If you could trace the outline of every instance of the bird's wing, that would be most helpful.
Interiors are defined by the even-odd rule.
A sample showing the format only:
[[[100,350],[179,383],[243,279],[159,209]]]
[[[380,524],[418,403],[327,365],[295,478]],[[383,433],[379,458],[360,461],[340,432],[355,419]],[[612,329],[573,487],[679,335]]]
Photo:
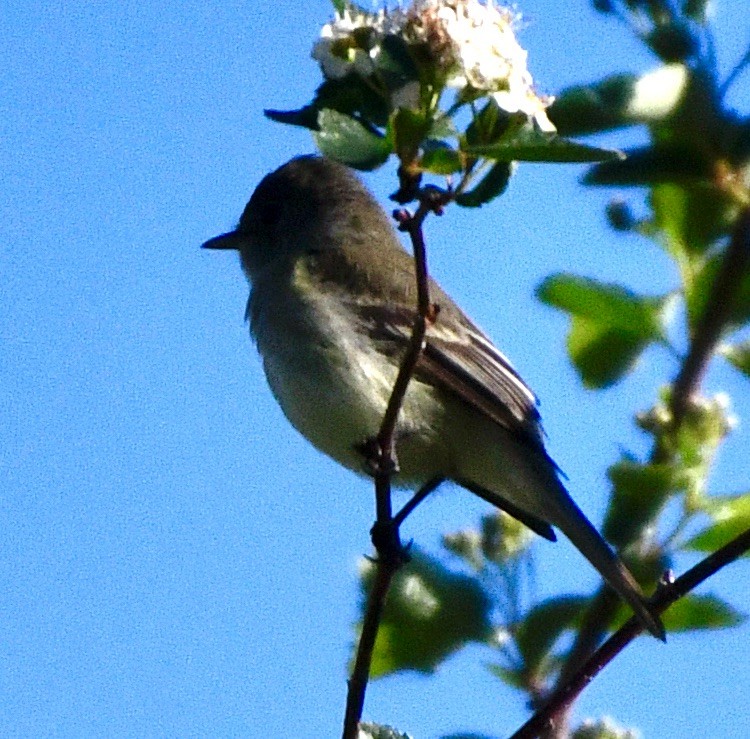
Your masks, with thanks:
[[[543,452],[542,433],[536,397],[507,359],[476,326],[461,313],[453,310],[449,320],[441,321],[441,311],[427,330],[425,346],[416,367],[415,376],[422,381],[451,393],[509,431],[515,438]],[[366,327],[372,340],[379,344],[382,351],[400,354],[411,335],[415,313],[413,309],[394,304],[364,305],[360,303],[355,307]]]

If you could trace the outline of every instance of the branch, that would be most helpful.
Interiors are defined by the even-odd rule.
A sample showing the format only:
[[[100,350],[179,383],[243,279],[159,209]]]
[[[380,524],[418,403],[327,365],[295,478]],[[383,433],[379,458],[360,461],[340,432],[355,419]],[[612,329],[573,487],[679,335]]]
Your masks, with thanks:
[[[402,210],[396,212],[399,228],[409,234],[413,245],[417,288],[417,311],[410,340],[404,356],[377,436],[370,448],[372,455],[370,461],[374,470],[376,501],[376,521],[372,531],[372,540],[378,554],[374,581],[369,593],[353,671],[348,686],[343,739],[357,739],[375,644],[387,594],[394,576],[407,559],[400,541],[399,527],[405,516],[403,512],[394,519],[392,511],[391,480],[398,467],[394,443],[396,426],[405,395],[422,351],[428,325],[435,320],[436,312],[429,299],[429,281],[422,224],[430,212],[441,213],[444,206],[452,197],[451,193],[427,186],[419,192],[419,205],[414,215]],[[419,502],[439,484],[439,480],[429,481],[413,500]]]
[[[670,401],[671,433],[676,435],[685,419],[685,415],[696,394],[725,327],[730,320],[745,277],[750,269],[750,208],[745,208],[739,215],[728,247],[707,299],[704,312],[694,332],[689,350],[673,383]],[[602,605],[607,603],[608,586],[602,584],[594,596],[590,607],[556,683],[554,694],[565,692],[567,680],[593,651],[596,645],[604,638],[609,610]],[[664,443],[657,439],[648,461],[653,464],[668,461],[668,453]],[[621,548],[627,548],[628,541]]]
[[[643,631],[641,624],[633,616],[605,642],[552,698],[549,702],[513,735],[510,739],[533,739],[556,725],[560,715],[565,714],[587,685],[635,638]],[[750,549],[750,528],[700,562],[672,583],[663,586],[652,600],[653,607],[658,613],[662,613],[672,604],[684,596],[721,569],[737,559]]]
[[[743,282],[750,266],[750,208],[745,208],[740,214],[736,223],[731,240],[707,300],[706,308],[696,328],[688,354],[684,361],[680,371],[674,381],[671,401],[672,423],[675,428],[679,426],[697,390],[719,342],[724,329],[731,319]]]

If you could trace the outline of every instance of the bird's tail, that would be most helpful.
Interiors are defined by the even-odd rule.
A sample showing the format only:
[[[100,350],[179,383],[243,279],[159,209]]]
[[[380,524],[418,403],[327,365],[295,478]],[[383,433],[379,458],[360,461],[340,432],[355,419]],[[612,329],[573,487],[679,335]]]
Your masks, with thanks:
[[[652,611],[635,579],[617,555],[609,546],[560,484],[562,495],[555,496],[554,502],[550,501],[549,520],[562,531],[598,571],[604,579],[631,607],[645,628],[654,636],[662,641],[666,641],[665,629],[658,615]]]
[[[556,540],[549,523],[562,531],[598,571],[609,586],[615,590],[625,602],[629,604],[644,627],[654,636],[662,641],[666,641],[665,629],[658,615],[652,611],[636,580],[617,555],[609,546],[575,503],[557,477],[551,467],[548,479],[554,487],[547,483],[546,488],[543,519],[536,514],[531,514],[510,503],[497,493],[462,480],[460,484],[525,524],[537,533],[552,541]]]

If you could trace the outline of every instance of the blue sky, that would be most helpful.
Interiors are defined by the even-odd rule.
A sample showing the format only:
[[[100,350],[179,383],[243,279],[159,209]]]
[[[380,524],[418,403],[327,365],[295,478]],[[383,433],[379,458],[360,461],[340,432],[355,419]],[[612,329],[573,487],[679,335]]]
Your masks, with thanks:
[[[248,289],[233,255],[200,252],[201,241],[233,226],[258,179],[297,153],[313,151],[308,133],[264,120],[262,108],[294,108],[306,102],[320,79],[309,48],[331,11],[328,2],[6,3],[0,28],[0,184],[0,340],[0,532],[0,733],[4,736],[246,736],[250,737],[337,736],[343,712],[346,667],[356,609],[356,561],[368,549],[373,507],[371,486],[318,455],[287,425],[269,393],[242,318]],[[661,292],[676,283],[669,264],[654,247],[634,236],[614,236],[606,227],[602,208],[613,193],[582,191],[578,166],[524,165],[501,200],[479,212],[452,212],[428,225],[431,271],[510,356],[540,397],[552,453],[569,476],[571,491],[593,521],[601,522],[606,470],[623,446],[641,453],[647,442],[632,429],[631,410],[650,405],[657,385],[675,372],[670,358],[652,351],[628,380],[604,394],[585,392],[564,357],[564,318],[534,301],[533,289],[547,273],[566,270],[625,283],[643,292]],[[659,738],[709,735],[715,738],[745,737],[750,718],[749,626],[727,632],[672,637],[667,646],[641,638],[585,692],[576,712],[579,717],[608,713]],[[463,728],[505,736],[528,715],[520,697],[490,678],[483,667],[492,655],[476,647],[450,661],[434,679],[412,675],[379,681],[368,693],[365,716],[427,738]],[[522,35],[536,80],[545,93],[613,72],[647,70],[656,64],[619,26],[596,15],[585,1],[528,0],[520,5],[528,23]],[[748,490],[748,387],[723,369],[708,376],[708,388],[730,392],[743,423],[722,452],[712,487],[717,494]],[[410,520],[405,535],[432,549],[441,533],[474,524],[485,508],[456,489],[439,495]],[[567,542],[536,548],[541,594],[593,588],[597,576]],[[745,3],[722,2],[715,11],[722,69],[743,55],[750,37]],[[741,562],[703,586],[750,612],[746,564]],[[383,201],[395,182],[393,167],[366,180]],[[750,81],[745,74],[730,98],[739,109],[750,109]],[[598,143],[626,145],[637,133],[597,138]]]

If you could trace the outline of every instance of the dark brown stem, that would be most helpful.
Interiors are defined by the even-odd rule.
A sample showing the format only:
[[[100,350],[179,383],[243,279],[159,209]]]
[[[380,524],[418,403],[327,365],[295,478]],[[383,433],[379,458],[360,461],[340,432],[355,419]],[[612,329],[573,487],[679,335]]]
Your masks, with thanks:
[[[356,739],[359,732],[359,722],[361,718],[376,638],[387,594],[397,569],[377,563],[374,580],[367,599],[367,604],[352,675],[348,682],[348,688],[344,726],[343,739]]]
[[[682,421],[691,401],[695,395],[724,329],[730,321],[744,278],[750,266],[750,208],[746,208],[740,215],[734,229],[732,237],[706,303],[706,308],[695,330],[689,351],[673,384],[671,405],[673,426],[678,427]]]
[[[440,213],[451,196],[434,188],[424,188],[420,193],[420,204],[413,216],[401,210],[397,215],[400,230],[408,232],[413,243],[417,289],[417,311],[410,340],[404,356],[374,445],[368,445],[375,450],[370,461],[374,470],[376,501],[376,521],[372,531],[373,543],[378,553],[374,583],[369,593],[353,671],[349,681],[343,733],[343,739],[357,739],[376,639],[389,587],[396,573],[406,560],[406,555],[400,541],[399,527],[406,515],[403,510],[394,520],[392,511],[391,488],[392,475],[398,470],[394,442],[397,422],[407,390],[422,351],[428,325],[435,319],[435,311],[429,300],[429,281],[422,225],[429,212]],[[407,506],[407,513],[439,484],[439,480],[429,481]]]
[[[541,709],[510,738],[513,739],[532,739],[549,730],[559,723],[558,717],[565,714],[584,689],[603,668],[608,664],[636,637],[643,631],[641,623],[633,617],[605,642],[548,702],[545,706]],[[670,605],[684,596],[721,569],[737,559],[750,549],[750,528],[730,542],[704,559],[671,584],[663,586],[652,600],[654,610],[659,613],[665,611]]]

